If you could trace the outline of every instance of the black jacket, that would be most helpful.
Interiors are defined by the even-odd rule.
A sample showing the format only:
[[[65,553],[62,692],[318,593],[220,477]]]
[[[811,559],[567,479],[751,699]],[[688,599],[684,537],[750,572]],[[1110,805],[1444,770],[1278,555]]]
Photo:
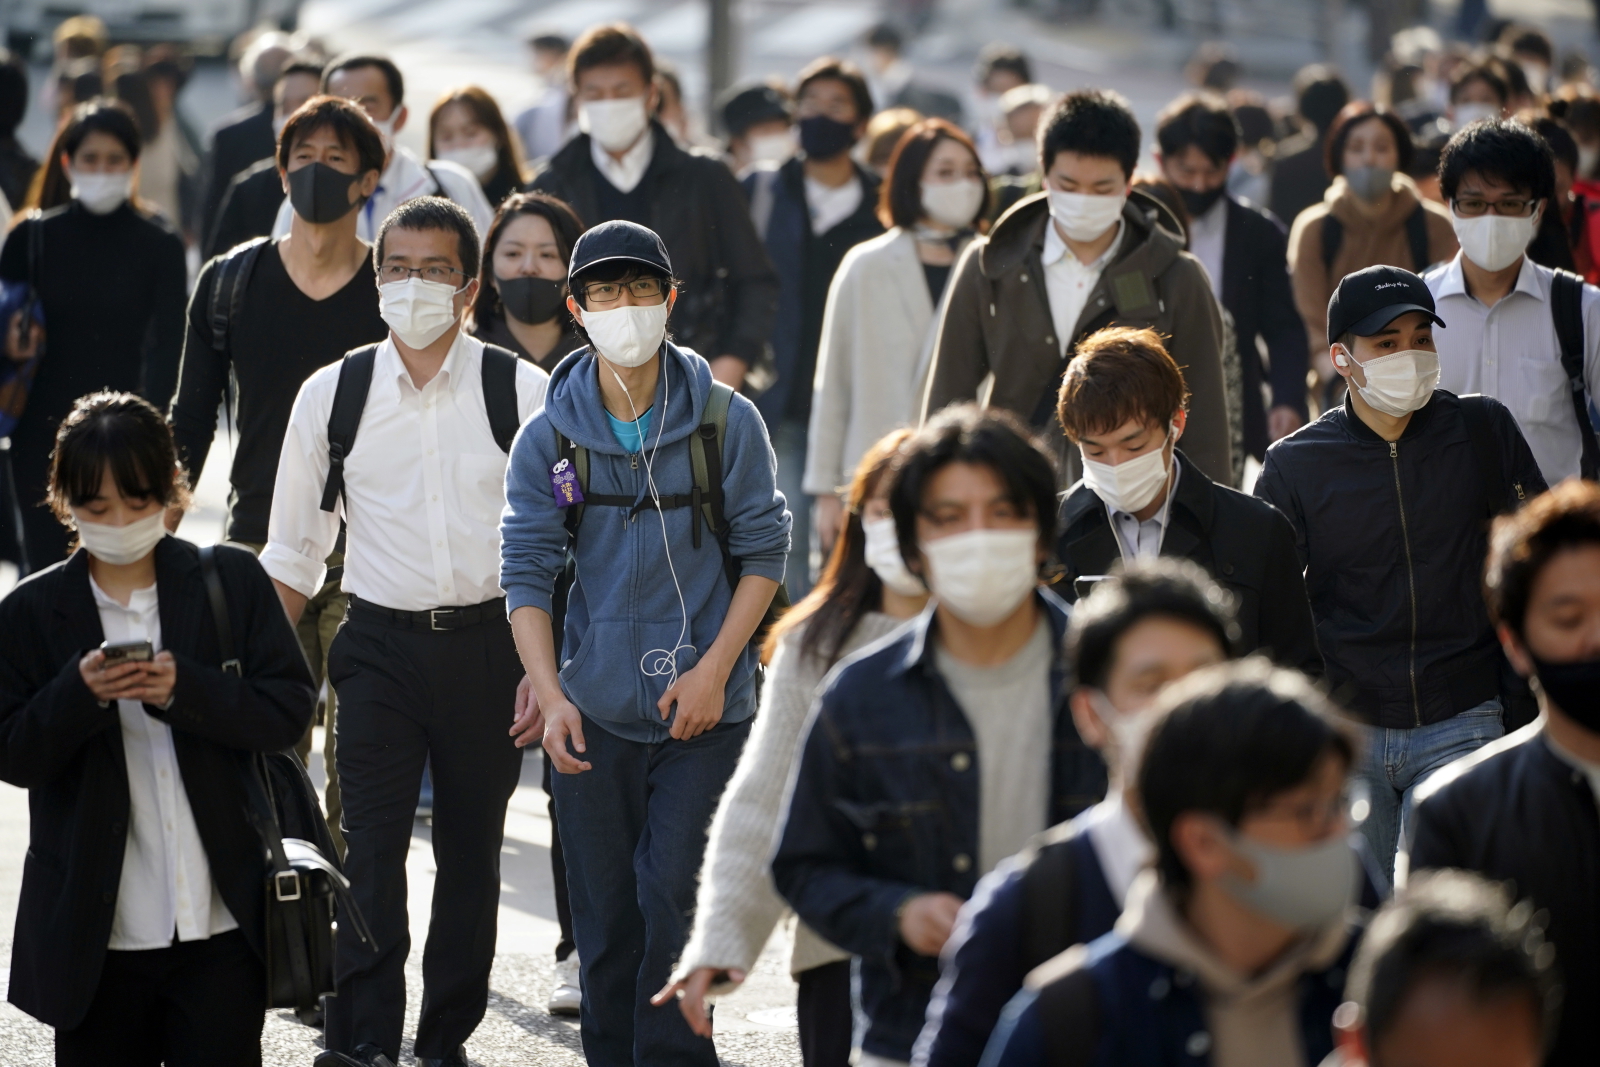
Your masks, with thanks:
[[[1409,869],[1461,867],[1513,885],[1515,894],[1549,913],[1547,936],[1554,945],[1565,993],[1560,1025],[1545,1067],[1571,1067],[1594,1062],[1600,1039],[1600,897],[1600,820],[1587,777],[1552,752],[1538,722],[1487,746],[1444,769],[1419,788],[1408,840]]]
[[[253,238],[271,235],[284,195],[275,160],[267,158],[235,174],[227,185],[206,239],[205,258],[209,259]]]
[[[1190,560],[1203,568],[1236,596],[1241,653],[1262,651],[1282,665],[1320,676],[1323,670],[1293,528],[1277,508],[1212,481],[1178,450],[1181,472],[1160,554]],[[1069,489],[1062,505],[1057,554],[1067,573],[1055,588],[1065,597],[1076,599],[1075,580],[1084,575],[1106,575],[1121,561],[1121,551],[1104,503],[1081,481]]]
[[[1324,163],[1324,135],[1309,126],[1307,130],[1283,143],[1282,150],[1273,169],[1268,205],[1273,214],[1291,226],[1302,210],[1321,202],[1331,180]]]
[[[214,129],[210,148],[202,165],[200,216],[197,227],[203,248],[211,248],[211,236],[232,178],[259,161],[274,156],[277,139],[273,129],[273,106],[271,100],[246,106],[225,116]]]
[[[1270,362],[1271,404],[1292,406],[1304,420],[1307,416],[1306,379],[1309,343],[1304,325],[1296,308],[1287,267],[1287,233],[1281,220],[1261,208],[1230,196],[1225,197],[1226,215],[1220,300],[1233,317],[1243,373],[1243,428],[1245,451],[1260,460],[1270,442],[1265,409],[1259,401],[1266,376],[1257,344],[1257,336],[1265,340]]]
[[[1427,404],[1413,414],[1399,441],[1388,444],[1356,416],[1349,400],[1270,448],[1254,492],[1284,513],[1293,525],[1328,681],[1343,705],[1366,723],[1401,729],[1436,723],[1499,695],[1501,653],[1480,591],[1490,511],[1484,477],[1456,395],[1437,389]],[[1510,511],[1547,488],[1513,416],[1498,401],[1484,397],[1507,496],[1493,510]]]
[[[88,577],[88,555],[81,549],[67,560],[29,577],[0,603],[0,779],[29,790],[30,836],[18,906],[8,999],[27,1013],[59,1029],[81,1023],[96,991],[112,927],[131,809],[118,709],[100,706],[81,678],[77,662],[105,639]],[[227,595],[231,625],[243,663],[243,677],[224,674],[196,546],[169,536],[155,550],[162,642],[178,661],[173,703],[168,710],[144,709],[171,724],[178,763],[215,886],[253,948],[263,953],[265,852],[245,815],[246,752],[288,749],[300,739],[311,719],[316,697],[303,653],[264,571],[249,551],[223,547],[216,558]]]
[[[647,190],[649,225],[664,241],[677,279],[682,283],[671,325],[674,342],[711,360],[725,354],[755,364],[771,332],[779,284],[749,217],[748,206],[736,179],[719,158],[681,150],[659,124],[652,120],[653,156],[638,189]],[[595,183],[602,180],[591,156],[590,136],[581,133],[555,154],[529,187],[564,199],[589,227],[610,220],[599,211]]]

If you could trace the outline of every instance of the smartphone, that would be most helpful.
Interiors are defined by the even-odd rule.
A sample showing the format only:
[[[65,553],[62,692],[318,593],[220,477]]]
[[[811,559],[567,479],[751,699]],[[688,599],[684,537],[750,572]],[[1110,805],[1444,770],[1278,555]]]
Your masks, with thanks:
[[[151,643],[146,640],[113,643],[108,641],[102,644],[101,649],[104,655],[104,662],[107,667],[127,662],[147,662],[153,660],[153,649]]]

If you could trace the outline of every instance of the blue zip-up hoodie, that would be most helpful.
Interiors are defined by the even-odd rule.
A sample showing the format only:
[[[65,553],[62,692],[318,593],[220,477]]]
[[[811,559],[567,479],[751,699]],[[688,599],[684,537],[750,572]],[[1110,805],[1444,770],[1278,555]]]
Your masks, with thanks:
[[[644,510],[631,518],[623,509],[589,504],[575,540],[577,573],[566,611],[560,676],[564,692],[580,711],[625,739],[651,743],[668,740],[669,726],[655,707],[671,677],[665,658],[678,645],[677,674],[690,670],[718,636],[732,596],[717,539],[702,527],[700,548],[692,547],[692,509]],[[647,457],[659,495],[689,494],[694,485],[689,436],[699,427],[712,382],[709,364],[697,354],[666,342],[645,453],[631,455],[618,443],[609,426],[597,376],[597,359],[587,346],[570,353],[553,372],[543,410],[524,425],[514,443],[506,476],[507,504],[501,520],[502,560],[500,579],[511,612],[526,605],[550,612],[555,581],[563,568],[568,538],[564,510],[556,506],[550,475],[558,457],[556,430],[589,452],[588,493],[647,498]],[[792,520],[775,482],[775,458],[761,418],[747,398],[733,396],[722,453],[724,506],[731,550],[743,573],[782,581]],[[741,722],[753,714],[757,649],[748,646],[726,682],[723,723]]]

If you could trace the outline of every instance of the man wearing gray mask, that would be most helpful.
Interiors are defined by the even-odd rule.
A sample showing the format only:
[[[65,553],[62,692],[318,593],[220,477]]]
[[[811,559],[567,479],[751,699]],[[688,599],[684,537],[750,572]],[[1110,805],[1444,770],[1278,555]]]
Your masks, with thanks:
[[[1493,397],[1458,396],[1438,388],[1439,362],[1432,331],[1442,325],[1423,279],[1398,267],[1374,266],[1344,277],[1327,306],[1327,331],[1333,368],[1350,383],[1345,402],[1270,449],[1255,492],[1285,514],[1293,524],[1329,686],[1363,725],[1365,741],[1357,771],[1371,786],[1372,813],[1363,828],[1381,867],[1392,871],[1397,837],[1416,788],[1432,773],[1503,733],[1502,682],[1513,694],[1484,604],[1480,581],[1488,519],[1542,492],[1546,483],[1512,415]]]

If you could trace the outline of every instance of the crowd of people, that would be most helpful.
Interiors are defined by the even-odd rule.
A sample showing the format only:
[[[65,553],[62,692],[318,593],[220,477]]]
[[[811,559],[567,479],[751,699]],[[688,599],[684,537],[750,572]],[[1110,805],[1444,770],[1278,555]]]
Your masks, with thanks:
[[[325,1030],[317,1067],[394,1067],[405,1040],[408,854],[415,818],[431,818],[436,871],[415,1062],[459,1066],[489,1001],[505,816],[528,747],[541,749],[560,932],[549,1011],[577,1016],[588,1063],[715,1066],[715,999],[740,986],[787,915],[806,1066],[1581,1064],[1600,1044],[1600,1020],[1581,1007],[1600,989],[1600,456],[1592,398],[1600,380],[1600,89],[1540,31],[1510,24],[1471,48],[1419,27],[1397,33],[1369,101],[1325,66],[1301,72],[1292,115],[1235,86],[1237,64],[1210,52],[1149,132],[1115,91],[1051,91],[1015,47],[983,50],[971,105],[919,79],[893,26],[867,36],[868,66],[821,56],[794,78],[737,85],[715,103],[727,142],[709,145],[642,35],[622,22],[529,42],[545,95],[510,118],[481,87],[451,89],[427,113],[426,159],[396,142],[410,119],[403,72],[383,54],[333,55],[274,31],[240,42],[236,64],[253,101],[198,148],[174,102],[188,70],[175,49],[112,47],[95,19],[71,19],[55,37],[58,128],[41,164],[14,142],[28,92],[25,67],[0,61],[0,193],[18,209],[0,251],[5,535],[25,578],[0,605],[0,778],[28,789],[32,814],[8,998],[56,1031],[57,1063],[257,1064],[268,1003]],[[254,814],[264,752],[307,760],[320,722],[326,785],[302,847],[343,892],[323,996],[282,1003],[282,847]],[[223,421],[235,440],[225,546],[202,549],[176,536]]]

